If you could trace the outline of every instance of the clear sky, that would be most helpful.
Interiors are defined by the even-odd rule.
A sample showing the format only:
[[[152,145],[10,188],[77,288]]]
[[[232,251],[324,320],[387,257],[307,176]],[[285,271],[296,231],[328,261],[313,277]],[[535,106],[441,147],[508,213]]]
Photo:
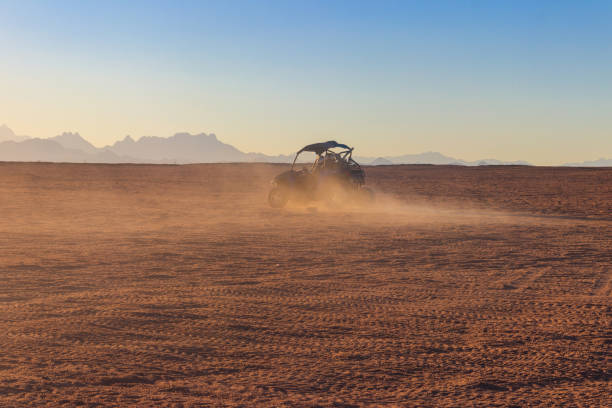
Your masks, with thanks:
[[[436,151],[466,160],[493,158],[548,164],[612,157],[612,2],[608,1],[288,1],[54,1],[0,0],[0,120],[19,134],[48,138],[64,131],[76,131],[99,147],[131,134],[135,138],[145,135],[168,136],[180,131],[215,133],[220,139],[245,151],[258,151],[270,154],[287,153],[313,141],[335,139],[356,147],[360,155],[376,156]]]

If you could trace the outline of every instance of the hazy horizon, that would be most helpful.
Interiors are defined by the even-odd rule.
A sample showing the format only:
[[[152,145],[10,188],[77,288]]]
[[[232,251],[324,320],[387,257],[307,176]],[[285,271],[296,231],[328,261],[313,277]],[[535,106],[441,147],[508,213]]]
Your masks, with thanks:
[[[179,132],[216,134],[220,140],[248,153],[285,154],[313,141],[335,139],[357,147],[364,155],[377,156],[435,151],[466,160],[489,158],[526,161],[542,165],[584,161],[612,156],[612,29],[608,23],[612,14],[612,5],[606,2],[537,4],[531,2],[471,3],[345,2],[184,2],[179,6],[170,2],[143,2],[91,4],[43,2],[0,2],[3,19],[0,36],[4,62],[0,67],[0,123],[5,123],[18,134],[46,138],[68,131],[77,132],[97,147],[108,146],[127,135],[167,137]]]

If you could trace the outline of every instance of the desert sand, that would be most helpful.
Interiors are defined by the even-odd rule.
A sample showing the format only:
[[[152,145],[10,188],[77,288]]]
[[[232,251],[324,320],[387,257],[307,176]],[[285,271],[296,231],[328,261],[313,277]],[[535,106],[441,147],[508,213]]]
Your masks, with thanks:
[[[612,169],[523,167],[387,166],[366,168],[368,183],[376,189],[379,201],[371,208],[296,206],[274,211],[265,202],[269,180],[287,166],[256,164],[156,165],[121,165],[0,163],[0,407],[63,406],[276,406],[319,407],[386,406],[612,406]]]

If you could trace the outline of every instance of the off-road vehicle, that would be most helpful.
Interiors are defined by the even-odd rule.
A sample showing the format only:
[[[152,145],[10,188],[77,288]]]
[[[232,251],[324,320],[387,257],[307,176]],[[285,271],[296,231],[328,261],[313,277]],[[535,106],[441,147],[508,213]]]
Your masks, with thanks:
[[[310,144],[298,151],[293,161],[291,169],[280,174],[274,178],[268,197],[269,205],[274,208],[282,208],[291,200],[302,202],[317,201],[324,201],[330,204],[356,203],[360,204],[371,203],[375,198],[372,190],[365,186],[365,174],[363,169],[352,157],[353,148],[335,141],[330,141],[321,143]],[[296,170],[296,163],[302,152],[312,152],[316,154],[316,158],[311,166]]]

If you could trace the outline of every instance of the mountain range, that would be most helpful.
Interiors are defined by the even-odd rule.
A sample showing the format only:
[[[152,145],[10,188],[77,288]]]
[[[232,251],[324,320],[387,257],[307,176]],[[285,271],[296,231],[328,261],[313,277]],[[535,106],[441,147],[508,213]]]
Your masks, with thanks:
[[[293,160],[293,154],[272,156],[261,153],[244,153],[233,146],[218,140],[215,134],[201,134],[178,133],[168,138],[147,136],[135,140],[129,136],[111,145],[100,148],[94,146],[78,133],[66,132],[54,137],[43,139],[17,135],[5,125],[0,127],[0,161],[86,162],[91,163],[175,163],[180,164],[193,163],[238,162],[265,162],[288,163]],[[426,152],[419,154],[410,154],[381,157],[354,157],[359,163],[374,165],[410,164],[431,164],[472,166],[483,165],[531,165],[524,161],[506,162],[494,159],[486,159],[474,161],[466,161],[447,156],[437,152]],[[612,166],[612,159],[603,159],[580,163],[567,163],[566,166]]]

